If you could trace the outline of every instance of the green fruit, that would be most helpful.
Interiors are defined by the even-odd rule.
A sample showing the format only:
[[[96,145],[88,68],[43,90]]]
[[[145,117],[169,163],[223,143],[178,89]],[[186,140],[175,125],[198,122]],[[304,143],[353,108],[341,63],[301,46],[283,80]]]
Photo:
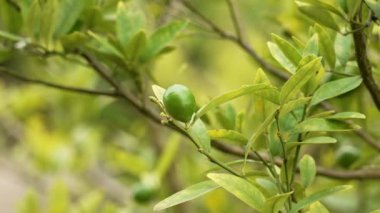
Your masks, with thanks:
[[[185,86],[177,84],[176,84],[167,88],[164,94],[163,98],[163,102],[166,110],[172,118],[183,122],[187,122],[191,120],[193,114],[195,113],[196,109],[196,104],[195,99],[193,95],[189,89]]]
[[[134,200],[140,203],[145,203],[151,200],[152,200],[157,193],[157,189],[154,187],[147,184],[141,183],[140,183],[136,185],[135,186],[133,190],[133,196]]]
[[[336,156],[336,161],[338,164],[340,166],[347,169],[348,168],[356,161],[357,161],[360,155],[360,154],[359,150],[355,147],[351,146],[343,146],[337,151]]]

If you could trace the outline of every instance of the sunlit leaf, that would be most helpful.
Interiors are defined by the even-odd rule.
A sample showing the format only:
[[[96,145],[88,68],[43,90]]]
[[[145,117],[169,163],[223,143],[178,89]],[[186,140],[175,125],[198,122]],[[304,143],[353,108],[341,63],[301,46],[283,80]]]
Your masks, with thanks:
[[[141,11],[136,9],[133,5],[128,4],[130,5],[126,6],[124,2],[120,1],[118,4],[117,8],[116,19],[116,34],[119,41],[124,49],[126,49],[131,39],[143,28],[145,21],[144,15],[143,15]]]
[[[355,77],[350,77],[344,78],[323,84],[321,87],[317,89],[313,96],[310,105],[315,105],[323,101],[340,95],[350,91],[354,89],[360,85],[362,81],[362,80],[360,76],[353,76]]]
[[[316,167],[314,159],[310,156],[308,155],[304,155],[300,161],[299,163],[300,171],[300,175],[301,181],[304,187],[306,188],[310,186],[313,182],[315,178],[316,172]]]
[[[55,29],[54,36],[59,37],[60,37],[70,32],[80,16],[84,8],[89,4],[89,0],[61,0],[63,1],[59,1],[59,6],[58,17],[56,27]]]
[[[367,117],[364,114],[356,112],[339,112],[341,113],[337,113],[333,115],[326,117],[328,119],[342,120],[351,119],[364,119]]]
[[[127,45],[124,49],[126,55],[129,60],[133,61],[137,60],[139,56],[142,52],[146,46],[147,42],[147,37],[144,31],[140,31],[134,35],[130,40]]]
[[[198,145],[204,151],[208,153],[211,151],[211,145],[210,138],[208,134],[208,131],[205,125],[201,119],[197,119],[194,123],[194,124],[190,126],[190,127],[187,131],[190,136]]]
[[[309,55],[313,55],[317,56],[319,52],[319,51],[318,34],[314,34],[308,41],[303,51],[303,52],[302,56],[304,57]]]
[[[320,58],[317,58],[297,69],[296,73],[292,76],[289,79],[284,85],[281,90],[280,95],[280,103],[283,104],[287,103],[299,90],[301,87],[307,83],[307,81],[311,79],[321,67]]]
[[[211,173],[206,176],[208,177],[217,184],[235,196],[239,199],[247,204],[251,207],[255,209],[260,211],[263,206],[265,202],[265,198],[261,191],[259,191],[256,187],[246,180],[242,178],[229,174],[215,173]]]
[[[281,117],[292,111],[297,108],[301,106],[303,106],[309,103],[311,99],[311,97],[302,97],[288,102],[281,107],[280,112],[280,117]]]
[[[297,146],[308,145],[326,144],[336,143],[338,141],[335,138],[323,136],[319,136],[321,137],[315,137],[309,138],[300,142],[288,142],[285,144],[287,148],[292,148]]]
[[[375,13],[376,17],[380,17],[380,2],[373,0],[366,0],[366,2],[373,12]]]
[[[322,204],[321,203],[317,201],[318,202],[314,202],[312,205],[311,203],[308,213],[329,213],[328,209]]]
[[[245,136],[238,132],[233,130],[219,129],[215,130],[209,130],[208,133],[211,139],[220,140],[227,140],[232,141],[238,144],[242,145],[246,145],[248,140]]]
[[[296,69],[296,65],[293,64],[286,56],[281,50],[279,46],[276,44],[272,42],[268,42],[267,44],[270,52],[274,59],[284,68],[290,73],[292,74],[294,73]]]
[[[349,35],[345,35],[337,34],[335,40],[334,46],[336,54],[336,56],[342,66],[345,66],[347,63],[351,55],[352,51],[351,52],[352,42],[352,37]]]
[[[321,199],[332,194],[342,191],[347,190],[351,188],[352,187],[348,185],[344,185],[342,186],[330,187],[321,191],[315,193],[299,201],[294,205],[292,206],[291,213],[295,213],[299,210],[304,208]]]
[[[314,21],[318,22],[320,24],[330,28],[336,31],[339,31],[340,29],[338,25],[332,16],[329,11],[324,10],[319,7],[313,5],[307,4],[302,3],[298,1],[296,1],[298,5],[299,10]]]
[[[278,94],[278,90],[274,87],[267,84],[257,84],[253,85],[243,85],[241,88],[230,91],[218,96],[214,98],[208,103],[200,108],[197,112],[197,117],[201,117],[202,116],[208,111],[224,103],[242,96],[249,94],[260,95],[260,94],[265,95],[264,91],[265,92],[269,90],[273,91],[274,94]],[[268,98],[268,100],[272,99],[273,98]]]
[[[141,59],[142,61],[146,61],[150,59],[156,55],[171,42],[179,33],[187,27],[188,23],[187,21],[175,21],[158,29],[149,39],[148,44],[145,50],[142,55]]]
[[[311,4],[322,9],[322,10],[324,9],[329,11],[342,18],[343,19],[345,19],[345,15],[342,11],[338,10],[335,6],[331,5],[319,0],[297,0],[298,2],[302,2]]]
[[[163,97],[166,90],[163,88],[159,86],[154,84],[153,86],[152,84],[152,89],[155,96],[160,102],[163,102]]]
[[[280,212],[281,209],[284,208],[285,203],[290,195],[292,194],[292,192],[288,192],[290,193],[279,194],[269,198],[266,200],[264,206],[262,210],[263,213],[276,213]]]
[[[219,123],[223,128],[232,130],[235,129],[236,121],[236,112],[234,108],[231,104],[226,104],[226,106],[224,107],[219,107],[217,108],[216,117]]]
[[[344,131],[348,131],[361,128],[357,125],[351,125],[341,121],[335,120],[331,120],[320,118],[311,118],[306,120],[295,126],[295,128],[291,131],[295,133],[306,132],[322,132],[326,131],[327,132]]]
[[[193,185],[172,195],[156,204],[154,207],[154,211],[160,211],[179,204],[192,200],[201,196],[219,187],[219,186],[212,181],[205,181]]]
[[[275,115],[278,112],[276,111],[273,112],[268,116],[258,128],[252,135],[249,139],[245,149],[245,159],[247,159],[248,154],[251,150],[256,141],[263,132],[267,130],[268,126],[274,121]]]
[[[272,34],[272,39],[278,46],[286,57],[296,66],[301,59],[302,58],[300,54],[296,48],[290,43],[284,39],[274,34]]]
[[[330,69],[335,69],[336,57],[334,46],[333,42],[326,30],[321,27],[320,25],[316,24],[315,27],[315,29],[318,35],[319,45],[320,54],[323,56],[323,60],[327,62],[330,67]],[[324,16],[321,14],[319,14],[319,16]]]
[[[115,47],[105,38],[101,36],[90,31],[89,30],[88,34],[95,39],[95,40],[99,45],[101,49],[102,50],[107,53],[110,54],[112,54],[119,57],[120,58],[124,58],[123,54]]]

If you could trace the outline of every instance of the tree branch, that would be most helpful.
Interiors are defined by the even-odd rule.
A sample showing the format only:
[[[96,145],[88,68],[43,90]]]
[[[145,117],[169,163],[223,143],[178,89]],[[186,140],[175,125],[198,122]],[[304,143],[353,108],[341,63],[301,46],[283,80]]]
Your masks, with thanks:
[[[40,85],[61,90],[66,91],[78,93],[90,95],[101,96],[119,97],[121,95],[115,92],[98,91],[80,88],[67,86],[62,85],[44,81],[42,80],[33,79],[15,74],[1,67],[0,66],[1,73],[0,71],[0,75],[2,75],[10,77],[14,79],[28,83]]]
[[[353,32],[353,36],[356,56],[356,60],[364,83],[370,93],[373,100],[378,110],[380,110],[380,89],[372,75],[372,68],[368,58],[367,51],[367,41],[366,36],[361,24],[354,21],[351,22],[351,27]]]
[[[226,0],[228,6],[235,30],[237,37],[239,40],[243,40],[243,28],[241,26],[240,22],[237,8],[236,8],[234,0]]]

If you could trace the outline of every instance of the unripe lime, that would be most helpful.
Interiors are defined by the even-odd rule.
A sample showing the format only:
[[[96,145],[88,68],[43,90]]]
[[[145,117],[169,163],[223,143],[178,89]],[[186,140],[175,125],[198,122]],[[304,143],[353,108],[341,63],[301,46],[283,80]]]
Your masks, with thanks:
[[[167,88],[164,94],[163,98],[163,102],[166,110],[169,114],[169,115],[175,119],[183,122],[187,122],[191,120],[193,114],[195,113],[196,109],[196,104],[195,99],[192,93],[186,86],[178,84],[176,84]]]
[[[338,164],[340,166],[347,169],[348,168],[359,158],[360,154],[359,150],[356,147],[352,146],[343,146],[337,151],[336,156],[336,161]]]
[[[141,183],[140,183],[136,185],[135,186],[133,190],[133,196],[134,200],[140,203],[145,203],[151,200],[157,193],[157,189],[154,187],[147,184]]]

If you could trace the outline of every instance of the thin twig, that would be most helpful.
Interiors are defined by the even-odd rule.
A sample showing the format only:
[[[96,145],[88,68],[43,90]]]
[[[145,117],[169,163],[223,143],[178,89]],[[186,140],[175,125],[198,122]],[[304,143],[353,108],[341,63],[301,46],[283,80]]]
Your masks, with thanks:
[[[241,26],[239,18],[239,13],[236,7],[234,0],[226,0],[228,6],[235,30],[237,37],[239,40],[243,40],[243,28]]]
[[[0,66],[1,73],[0,71],[0,75],[4,75],[20,81],[39,85],[57,89],[61,90],[66,91],[83,94],[99,96],[101,96],[120,97],[120,94],[113,92],[99,91],[86,89],[68,86],[66,86],[45,81],[41,80],[33,79],[19,75],[13,73],[1,67]]]

